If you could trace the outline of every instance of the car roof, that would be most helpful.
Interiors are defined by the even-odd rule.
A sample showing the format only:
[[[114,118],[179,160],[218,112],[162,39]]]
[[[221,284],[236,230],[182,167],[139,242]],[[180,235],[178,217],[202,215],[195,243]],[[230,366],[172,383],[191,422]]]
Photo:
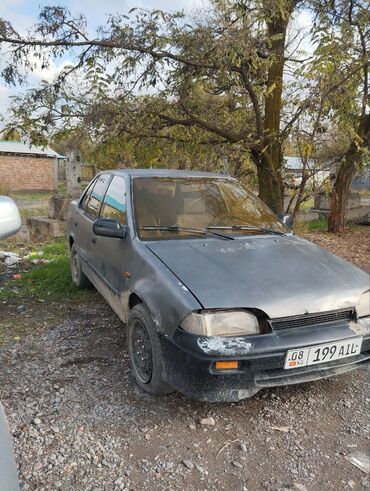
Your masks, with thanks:
[[[126,168],[122,169],[116,169],[102,172],[107,173],[111,173],[117,175],[127,175],[131,177],[196,177],[222,178],[226,178],[231,177],[225,174],[207,172],[195,171],[182,170],[164,169],[139,169]]]

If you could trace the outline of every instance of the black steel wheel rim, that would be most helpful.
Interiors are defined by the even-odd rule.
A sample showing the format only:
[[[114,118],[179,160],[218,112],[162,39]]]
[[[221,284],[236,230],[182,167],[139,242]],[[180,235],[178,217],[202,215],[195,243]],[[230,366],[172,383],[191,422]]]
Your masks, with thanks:
[[[140,320],[136,319],[133,324],[131,335],[131,344],[132,360],[136,374],[142,383],[146,384],[151,380],[153,363],[152,356],[152,350],[149,335],[146,328]]]

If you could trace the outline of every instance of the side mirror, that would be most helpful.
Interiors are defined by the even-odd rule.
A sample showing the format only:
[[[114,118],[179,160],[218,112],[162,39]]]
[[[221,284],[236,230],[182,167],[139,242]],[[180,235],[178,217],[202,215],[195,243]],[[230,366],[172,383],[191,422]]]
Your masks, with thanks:
[[[121,226],[118,221],[114,219],[98,218],[93,224],[93,231],[95,235],[107,237],[117,238],[121,238],[121,239],[126,237],[127,230],[125,225]]]
[[[277,215],[282,224],[289,229],[292,229],[293,225],[293,221],[291,215],[283,213],[281,213]]]
[[[0,196],[0,239],[4,239],[18,232],[21,226],[21,220],[20,215],[18,209],[16,205],[12,199],[6,196]]]

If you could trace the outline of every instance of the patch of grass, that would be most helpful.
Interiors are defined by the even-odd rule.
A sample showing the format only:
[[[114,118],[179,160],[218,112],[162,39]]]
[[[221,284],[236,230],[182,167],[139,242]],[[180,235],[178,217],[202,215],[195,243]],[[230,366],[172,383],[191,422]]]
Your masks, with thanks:
[[[328,222],[326,218],[318,218],[320,219],[313,220],[309,222],[307,222],[307,230],[310,231],[315,231],[319,230],[322,231],[327,230],[328,224]]]
[[[19,210],[21,218],[24,219],[31,217],[42,216],[44,216],[48,214],[48,208],[42,207],[44,208],[36,208],[30,207],[32,208],[20,208]]]
[[[44,201],[50,199],[51,193],[48,191],[32,192],[14,191],[10,193],[9,192],[9,196],[16,201],[18,200],[33,201],[37,202],[38,201]]]
[[[320,218],[320,219],[309,221],[310,222],[299,221],[295,223],[293,229],[296,234],[303,234],[308,232],[317,231],[326,231],[328,226],[326,218]]]
[[[320,231],[321,232],[327,232],[328,227],[328,223],[327,218],[319,218],[321,219],[314,220],[307,222],[299,222],[295,223],[293,229],[296,234],[300,234],[304,233]],[[353,223],[347,223],[346,227],[347,231],[353,232],[360,231],[364,230],[364,226],[359,224]]]
[[[46,245],[43,250],[45,259],[54,259],[63,257],[67,257],[69,262],[69,253],[66,239],[62,238],[64,239],[58,239],[53,242]]]
[[[21,279],[9,281],[0,293],[0,298],[11,296],[31,297],[39,299],[65,299],[78,296],[82,298],[89,294],[89,291],[80,290],[72,283],[70,269],[70,259],[67,244],[65,239],[61,239],[37,249],[35,252],[44,251],[42,256],[35,255],[35,259],[41,259],[40,263],[35,265],[27,272],[22,275]],[[43,264],[42,259],[48,261]]]
[[[65,183],[60,183],[58,186],[55,194],[58,195],[63,195],[63,196],[67,194],[67,184]]]

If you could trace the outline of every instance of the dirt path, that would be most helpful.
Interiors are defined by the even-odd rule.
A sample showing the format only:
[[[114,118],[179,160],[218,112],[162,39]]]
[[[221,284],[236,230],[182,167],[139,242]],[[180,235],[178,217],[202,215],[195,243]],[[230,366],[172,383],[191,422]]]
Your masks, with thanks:
[[[19,312],[16,305],[7,307],[7,318],[20,323],[31,317],[41,326],[37,333],[25,336],[19,343],[7,343],[0,348],[0,399],[3,403],[11,426],[23,490],[110,491],[123,489],[138,490],[286,490],[311,491],[356,489],[363,491],[370,486],[365,475],[344,458],[353,452],[367,452],[369,447],[368,418],[369,376],[362,370],[332,379],[303,385],[263,391],[251,399],[235,404],[210,404],[191,401],[177,393],[161,398],[153,398],[142,392],[132,383],[125,346],[125,329],[98,294],[93,292],[90,300],[82,305],[61,306],[34,303]],[[202,426],[199,421],[206,417],[213,417],[215,426]]]

